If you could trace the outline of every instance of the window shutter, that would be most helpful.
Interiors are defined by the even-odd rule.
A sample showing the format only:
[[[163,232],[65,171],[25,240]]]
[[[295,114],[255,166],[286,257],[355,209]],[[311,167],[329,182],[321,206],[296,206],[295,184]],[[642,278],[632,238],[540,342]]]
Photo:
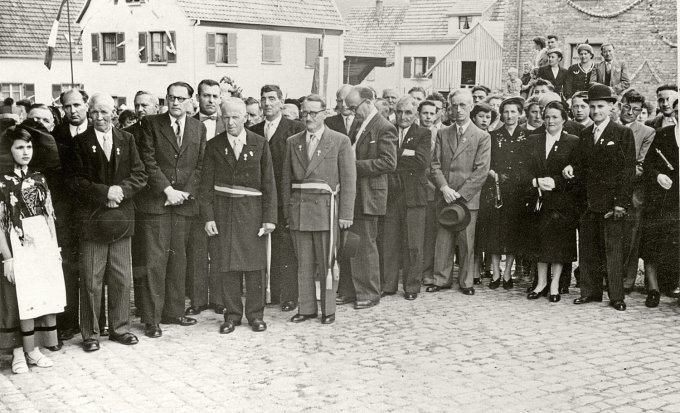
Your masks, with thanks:
[[[177,59],[177,53],[172,53],[168,52],[167,59],[168,63],[176,63]],[[170,35],[172,42],[173,47],[174,45],[174,51],[177,52],[177,46],[175,33],[174,31],[170,31]]]
[[[148,61],[147,42],[147,33],[145,32],[139,32],[138,41],[138,54],[140,62],[145,63]]]
[[[267,62],[271,61],[272,48],[271,43],[271,36],[267,35],[262,35],[262,60],[263,62]]]
[[[412,58],[410,57],[404,57],[404,63],[403,78],[411,78],[412,76],[412,69],[411,64]]]
[[[120,32],[116,34],[117,56],[117,61],[120,62],[125,62],[125,44],[120,44],[125,42],[125,33]]]
[[[436,57],[432,56],[428,57],[427,58],[427,65],[425,69],[425,71],[428,71],[434,65],[436,61]]]
[[[273,36],[273,43],[274,61],[277,62],[281,62],[281,37],[279,36]]]
[[[306,50],[305,67],[314,67],[316,57],[318,57],[319,51],[319,39],[311,38],[306,38]]]
[[[228,33],[227,36],[228,49],[227,62],[229,64],[237,64],[237,33]]]
[[[98,62],[100,61],[99,34],[97,33],[92,33],[91,36],[92,46],[91,44],[92,60],[94,62]]]
[[[216,37],[215,33],[206,33],[206,48],[207,64],[211,64],[215,63],[216,59],[216,55],[215,42]]]

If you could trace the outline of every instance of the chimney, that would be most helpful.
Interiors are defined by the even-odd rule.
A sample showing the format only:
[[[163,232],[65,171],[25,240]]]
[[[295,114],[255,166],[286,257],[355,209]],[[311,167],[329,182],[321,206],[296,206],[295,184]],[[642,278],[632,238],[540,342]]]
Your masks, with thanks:
[[[376,18],[378,18],[378,19],[382,17],[383,7],[383,0],[376,0]]]

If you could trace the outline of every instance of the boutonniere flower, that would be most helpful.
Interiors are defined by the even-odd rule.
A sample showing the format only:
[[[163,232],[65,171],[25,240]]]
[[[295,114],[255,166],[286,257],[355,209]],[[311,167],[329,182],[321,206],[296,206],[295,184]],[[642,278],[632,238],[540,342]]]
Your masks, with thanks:
[[[321,155],[321,151],[319,150],[317,150],[317,156],[320,156]]]
[[[298,145],[298,150],[301,151],[302,149],[302,145]]]
[[[225,148],[224,152],[226,156],[227,154],[228,156],[229,150],[228,152],[228,148]]]
[[[250,156],[252,157],[253,156],[253,152],[251,151],[249,151]]]
[[[92,148],[92,152],[95,153],[96,153],[96,145],[93,145]]]
[[[247,153],[243,153],[243,159],[244,161],[248,159],[248,155]]]
[[[116,155],[119,156],[120,156],[120,148],[116,148]]]

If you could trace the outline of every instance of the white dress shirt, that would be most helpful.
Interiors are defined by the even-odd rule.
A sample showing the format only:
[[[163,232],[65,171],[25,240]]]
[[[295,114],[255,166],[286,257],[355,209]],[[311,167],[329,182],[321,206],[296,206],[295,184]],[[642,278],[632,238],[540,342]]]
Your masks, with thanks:
[[[278,127],[281,120],[282,116],[280,113],[279,116],[275,119],[271,121],[265,120],[265,126],[264,128],[265,138],[269,141],[271,138],[275,133]]]
[[[314,152],[318,146],[320,140],[322,136],[325,131],[325,127],[322,125],[320,129],[312,133],[308,131],[306,131],[306,144],[308,155],[308,159],[311,160]],[[315,136],[315,140],[313,143],[311,137],[312,134]]]
[[[551,135],[546,128],[546,136],[545,149],[546,159],[547,159],[550,153],[550,152],[557,141],[559,141],[562,132],[561,128],[555,135]]]
[[[211,119],[208,115],[200,114],[199,113],[199,118],[201,121],[206,127],[206,140],[208,141],[213,138],[216,134],[216,127],[217,119]]]
[[[237,160],[239,159],[241,152],[243,148],[246,143],[246,132],[245,127],[237,137],[228,134],[228,139],[231,146],[234,152],[234,154]]]
[[[399,135],[398,136],[398,148],[400,148],[402,146],[403,142],[404,139],[410,129],[411,126],[408,126],[410,127],[404,129],[398,128]]]
[[[174,133],[176,131],[176,127],[175,124],[179,122],[180,130],[180,135],[182,138],[184,134],[184,130],[186,122],[186,115],[181,116],[183,117],[178,118],[172,117],[174,116],[169,115],[171,122],[171,127]]]
[[[104,153],[109,161],[111,157],[111,152],[113,148],[112,137],[112,132],[110,128],[107,132],[102,132],[95,129],[95,133],[97,138],[97,140],[100,146],[104,151]]]
[[[85,132],[88,126],[88,122],[87,120],[80,125],[76,126],[69,124],[69,130],[72,137],[74,137],[79,134]]]
[[[608,115],[603,122],[600,125],[594,124],[594,142],[597,143],[603,131],[606,127],[610,121],[610,117]]]

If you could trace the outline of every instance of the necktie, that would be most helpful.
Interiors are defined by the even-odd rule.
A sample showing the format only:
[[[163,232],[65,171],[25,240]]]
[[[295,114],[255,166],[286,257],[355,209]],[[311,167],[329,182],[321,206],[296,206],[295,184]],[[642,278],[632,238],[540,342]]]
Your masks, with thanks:
[[[310,137],[307,149],[308,157],[309,160],[311,160],[313,156],[313,154],[317,146],[318,142],[318,140],[315,134],[310,134]]]
[[[403,142],[404,136],[404,130],[402,129],[400,129],[399,139],[399,143],[398,147],[401,148]]]
[[[463,134],[463,130],[461,126],[457,126],[457,142],[459,145]]]
[[[207,120],[216,120],[217,117],[216,114],[209,115],[205,115],[201,114],[199,115],[201,122],[203,122]]]
[[[181,147],[182,143],[181,129],[179,120],[176,120],[175,123],[175,133],[178,145],[179,146]]]
[[[595,127],[593,132],[594,134],[594,143],[598,143],[597,142],[599,139],[601,132],[600,127],[598,126],[596,127]]]
[[[273,134],[273,130],[272,123],[268,122],[265,125],[265,138],[266,136],[267,140],[270,140]]]
[[[350,117],[348,116],[344,118],[345,120],[345,129],[347,133],[348,134],[349,134],[351,127],[352,121]]]
[[[243,144],[242,146],[242,144],[239,139],[235,139],[234,142],[233,148],[234,154],[237,160],[239,159]]]
[[[112,149],[112,143],[111,139],[108,135],[104,135],[103,140],[103,149],[106,156],[108,161],[110,161]]]

